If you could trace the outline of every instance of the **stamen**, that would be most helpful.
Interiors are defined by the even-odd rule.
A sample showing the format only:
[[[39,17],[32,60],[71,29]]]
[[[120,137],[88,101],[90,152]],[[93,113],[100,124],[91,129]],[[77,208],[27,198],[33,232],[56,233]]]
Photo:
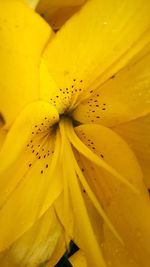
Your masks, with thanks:
[[[91,201],[95,207],[106,223],[112,232],[115,236],[120,242],[121,244],[125,244],[124,243],[122,239],[115,229],[114,227],[106,215],[100,204],[92,191],[85,178],[77,163],[75,158],[72,154],[74,167],[83,186],[88,195],[91,200]]]
[[[70,156],[72,159],[72,163],[77,174],[80,180],[80,181],[85,189],[87,193],[93,204],[99,213],[103,218],[106,223],[110,229],[114,234],[118,240],[119,240],[122,245],[123,243],[123,242],[121,238],[110,221],[107,217],[104,211],[101,207],[97,199],[92,191],[89,186],[85,179],[83,174],[79,167],[77,162],[72,151],[72,149],[70,149]],[[60,128],[62,136],[63,144],[62,151],[65,151],[66,149],[67,146],[65,144],[65,130],[63,122],[61,123],[60,124]],[[68,187],[66,179],[65,180],[65,187]],[[63,166],[65,165],[67,164],[63,164]],[[64,149],[65,147],[65,150]],[[67,199],[66,200],[67,202]]]
[[[69,191],[67,177],[66,173],[65,164],[62,164],[63,172],[63,180],[64,196],[64,221],[66,228],[66,230],[69,229],[69,214],[70,216],[69,207],[69,202],[70,204],[69,195]],[[63,124],[61,128],[60,126],[61,135],[62,137],[61,142],[62,140],[61,145],[60,158],[63,159],[65,148],[66,150],[65,143],[65,137],[64,139],[65,133],[64,129]]]
[[[63,125],[63,123],[60,123],[60,128],[62,136],[63,141],[65,146],[63,161],[64,166],[65,170],[65,174],[70,191],[69,190],[72,202],[73,208],[73,209],[75,216],[76,223],[79,227],[79,230],[81,234],[82,240],[81,238],[82,245],[87,253],[88,256],[91,264],[96,267],[106,267],[106,265],[103,258],[102,253],[95,236],[86,207],[83,198],[77,176],[76,175],[74,167],[72,163],[73,162],[72,155],[72,149],[70,144],[67,138],[64,134]],[[78,199],[78,201],[75,200]]]

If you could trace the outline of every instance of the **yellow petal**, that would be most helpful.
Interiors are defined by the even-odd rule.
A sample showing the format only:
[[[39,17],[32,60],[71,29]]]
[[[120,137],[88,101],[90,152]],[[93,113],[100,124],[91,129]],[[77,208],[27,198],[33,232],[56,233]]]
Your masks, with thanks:
[[[70,257],[69,260],[73,267],[87,267],[87,264],[86,259],[83,252],[80,250],[78,251],[74,254],[72,254],[74,255]]]
[[[124,242],[125,245],[119,244],[123,251],[126,251],[130,259],[138,263],[138,267],[142,266],[147,267],[150,261],[150,215],[149,197],[146,189],[144,186],[139,166],[134,155],[128,146],[119,136],[109,129],[99,125],[84,125],[76,128],[76,132],[81,139],[90,149],[124,176],[129,181],[137,187],[141,194],[136,194],[128,187],[122,184],[116,179],[102,169],[97,167],[84,157],[78,154],[79,163],[88,182],[103,207],[105,212]],[[111,249],[115,253],[112,245]],[[104,242],[105,240],[105,234],[104,236]],[[104,260],[107,260],[106,256]],[[114,237],[117,241],[116,237]]]
[[[50,28],[33,10],[29,8],[24,4],[18,1],[5,0],[7,1],[0,1],[0,22],[1,26],[0,31],[0,41],[1,45],[0,50],[0,111],[2,113],[7,124],[10,124],[25,105],[30,102],[39,98],[39,70],[38,68],[42,51],[49,37],[50,33]]]
[[[52,257],[53,259],[53,254],[57,254],[57,256],[61,257],[60,251],[56,251],[57,245],[59,241],[63,231],[62,227],[59,223],[53,208],[50,208],[30,229],[26,232],[9,248],[5,251],[0,254],[0,265],[4,267],[8,267],[9,266],[14,267],[19,266],[26,267],[24,266],[34,267],[38,266],[42,263],[48,260]],[[57,262],[55,260],[55,265]]]
[[[38,101],[33,103],[26,106],[17,118],[10,130],[0,155],[0,172],[4,171],[12,165],[13,165],[22,152],[23,148],[24,150],[31,149],[29,150],[35,149],[38,141],[41,147],[41,143],[43,143],[43,139],[51,132],[51,128],[54,124],[58,122],[59,116],[57,110],[47,102],[42,101]],[[34,143],[35,140],[35,145]]]
[[[55,107],[60,114],[64,112],[65,108],[65,103],[63,104],[62,100],[63,100],[60,93],[59,88],[58,86],[49,73],[49,72],[44,60],[41,60],[40,69],[40,99],[48,101],[46,100],[48,99],[52,106],[53,105]],[[51,92],[51,98],[49,98],[49,92]]]
[[[44,213],[57,197],[60,193],[62,189],[61,176],[61,169],[58,162],[60,141],[59,135],[55,136],[52,125],[58,121],[58,113],[51,105],[45,102],[41,101],[28,105],[18,118],[7,135],[5,142],[0,152],[0,202],[1,206],[0,213],[0,251],[5,249],[31,227],[34,222]]]
[[[114,267],[112,266],[119,267],[139,267],[141,266],[139,262],[132,258],[130,250],[129,252],[128,252],[125,246],[121,246],[120,244],[114,237],[107,227],[104,224],[104,234],[105,238],[102,244],[103,253],[104,253],[106,260],[107,258],[108,266]],[[148,266],[147,264],[146,266]]]
[[[6,130],[2,128],[0,128],[0,150],[5,140],[7,134],[7,130]]]
[[[77,108],[74,113],[74,118],[79,121],[86,123],[97,123],[105,125],[109,127],[127,121],[131,120],[144,115],[150,112],[150,49],[150,45],[147,45],[142,51],[131,60],[127,66],[115,75],[99,88],[95,94],[94,94]]]
[[[150,9],[150,2],[141,0],[135,1],[126,0],[122,2],[116,0],[111,2],[108,0],[104,1],[98,0],[90,0],[71,19],[67,21],[50,44],[45,51],[44,56],[50,74],[58,85],[64,102],[68,99],[68,102],[66,107],[67,111],[73,110],[78,103],[92,94],[92,92],[116,72],[122,68],[126,63],[146,45],[150,37],[147,31],[150,25],[149,15]],[[53,96],[49,89],[49,99]]]
[[[142,170],[144,174],[144,181],[148,189],[149,188],[150,188],[150,142],[150,114],[148,114],[148,115],[126,123],[124,123],[113,128],[118,134],[122,136],[134,151],[139,161],[142,168]]]
[[[49,1],[45,0],[40,0],[37,7],[36,11],[49,23],[54,30],[58,30],[65,22],[67,20],[77,11],[78,11],[81,6],[86,0],[64,0],[66,1],[58,0],[53,0]]]

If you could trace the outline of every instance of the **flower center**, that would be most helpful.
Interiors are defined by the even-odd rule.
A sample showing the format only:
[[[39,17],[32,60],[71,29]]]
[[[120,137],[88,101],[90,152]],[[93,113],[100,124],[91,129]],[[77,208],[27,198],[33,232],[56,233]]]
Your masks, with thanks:
[[[70,115],[76,108],[87,96],[86,91],[85,89],[87,85],[86,84],[82,79],[79,80],[75,78],[71,79],[70,78],[70,82],[63,81],[61,87],[56,88],[54,83],[55,90],[50,90],[51,97],[50,95],[49,99],[49,103],[56,108],[59,114],[66,114],[70,116]],[[90,90],[89,94],[91,95],[93,92],[93,90]]]

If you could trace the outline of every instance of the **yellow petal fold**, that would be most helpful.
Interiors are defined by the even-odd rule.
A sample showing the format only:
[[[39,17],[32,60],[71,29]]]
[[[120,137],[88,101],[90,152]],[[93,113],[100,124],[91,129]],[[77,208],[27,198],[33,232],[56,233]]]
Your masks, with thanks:
[[[55,253],[60,258],[63,252],[56,251],[58,244],[63,232],[62,226],[59,223],[53,208],[49,208],[47,212],[26,232],[9,248],[5,251],[0,254],[0,265],[4,267],[9,267],[9,266],[13,267],[20,266],[24,267],[26,266],[33,267],[37,267],[42,263],[50,259],[50,257],[52,261]],[[57,262],[55,260],[55,265]]]
[[[62,188],[61,177],[61,169],[59,163],[60,140],[59,135],[55,135],[55,131],[52,127],[58,120],[58,112],[48,103],[40,101],[39,102],[33,103],[27,106],[18,117],[7,136],[0,152],[0,222],[0,250],[4,250],[8,247],[33,225],[38,218],[49,208],[61,192]]]
[[[97,123],[105,125],[110,127],[121,123],[127,121],[134,119],[147,114],[150,112],[150,46],[149,43],[146,47],[129,62],[125,68],[124,68],[110,79],[103,85],[89,98],[77,107],[73,115],[76,120],[86,123]]]
[[[59,30],[62,25],[77,11],[78,11],[81,6],[87,0],[64,0],[66,1],[58,0],[53,0],[49,1],[45,0],[40,0],[37,7],[36,11],[49,23],[54,30]]]
[[[111,232],[111,235],[115,241],[111,241],[109,236],[109,248],[111,248],[111,253],[117,257],[116,248],[114,244],[119,242],[119,249],[122,254],[118,265],[113,265],[113,257],[107,257],[107,248],[104,252],[103,246],[107,239],[105,239],[105,227],[108,229],[105,222],[103,228],[103,242],[101,242],[101,248],[104,254],[103,255],[108,265],[109,261],[111,266],[132,266],[129,261],[133,261],[133,266],[139,267],[141,266],[148,267],[150,260],[150,214],[149,197],[143,182],[140,169],[137,160],[127,144],[116,133],[109,129],[99,125],[84,125],[76,128],[76,133],[85,144],[102,159],[124,176],[124,177],[138,188],[139,194],[134,193],[130,188],[124,185],[102,169],[97,167],[84,157],[78,153],[77,158],[84,175],[100,203],[103,207],[105,212],[124,242],[122,245]],[[125,259],[128,263],[125,265]]]
[[[64,102],[68,99],[66,108],[69,112],[74,109],[78,103],[92,95],[93,91],[103,83],[115,73],[125,66],[128,61],[135,55],[146,45],[150,38],[150,34],[148,32],[150,25],[149,15],[150,9],[150,5],[149,1],[145,1],[139,0],[135,1],[126,0],[122,2],[116,0],[111,2],[108,0],[104,1],[98,0],[90,0],[69,20],[64,25],[53,40],[47,47],[44,54],[44,58],[50,74],[58,85],[60,90],[59,94],[61,95]],[[49,98],[53,97],[49,89]]]
[[[7,0],[5,1],[1,0],[0,3],[0,44],[1,42],[0,51],[0,112],[2,113],[7,124],[12,123],[16,116],[26,104],[35,100],[39,99],[39,66],[41,54],[45,45],[49,38],[51,30],[47,23],[30,8],[26,5],[16,0]]]
[[[144,176],[144,181],[148,189],[149,188],[150,188],[150,142],[150,114],[147,115],[142,117],[126,123],[121,124],[117,126],[113,127],[113,130],[117,132],[121,137],[123,137],[133,150],[135,153],[141,165]]]

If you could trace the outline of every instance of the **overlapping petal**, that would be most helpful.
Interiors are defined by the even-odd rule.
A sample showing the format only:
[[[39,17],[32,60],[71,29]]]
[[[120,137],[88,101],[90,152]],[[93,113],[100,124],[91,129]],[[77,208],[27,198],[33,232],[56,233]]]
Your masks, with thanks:
[[[39,66],[41,54],[45,45],[49,38],[51,30],[44,20],[26,5],[19,1],[13,0],[14,1],[8,0],[4,1],[0,0],[0,44],[1,42],[0,52],[0,110],[7,124],[9,124],[13,122],[16,116],[26,104],[39,98]]]
[[[148,267],[150,259],[150,222],[149,213],[150,215],[149,199],[147,191],[142,180],[141,172],[135,156],[123,140],[111,130],[99,125],[83,125],[76,128],[76,132],[82,141],[95,153],[102,159],[119,172],[127,179],[139,189],[139,195],[134,192],[127,186],[121,183],[107,172],[103,169],[97,167],[90,161],[77,152],[76,157],[82,170],[84,175],[93,191],[102,205],[104,210],[123,240],[124,244],[118,243],[119,242],[116,238],[110,231],[104,221],[103,230],[103,243],[101,240],[101,247],[105,260],[110,263],[111,266],[131,266],[141,266]],[[121,259],[117,262],[115,259],[117,256]],[[105,231],[107,232],[106,239],[105,238]],[[109,254],[106,253],[109,247]],[[104,245],[107,247],[105,251]],[[130,265],[132,261],[134,265]]]

